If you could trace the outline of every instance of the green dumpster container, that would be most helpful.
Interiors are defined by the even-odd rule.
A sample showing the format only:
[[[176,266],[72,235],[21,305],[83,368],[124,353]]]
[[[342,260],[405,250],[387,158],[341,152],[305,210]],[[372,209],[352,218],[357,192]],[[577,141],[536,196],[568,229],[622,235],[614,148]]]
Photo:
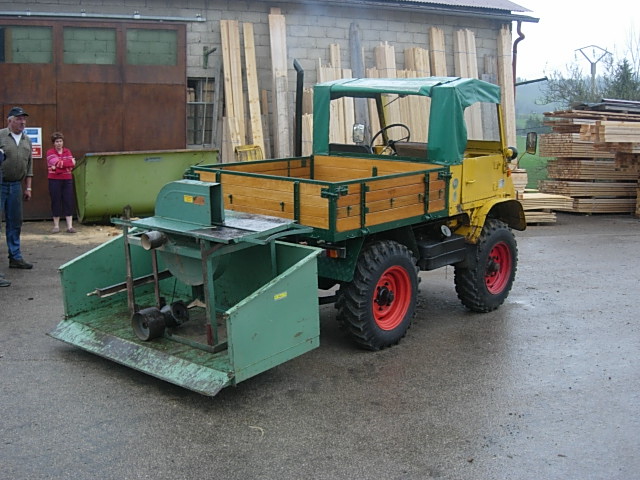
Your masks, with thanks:
[[[194,165],[218,163],[218,150],[209,149],[201,150],[185,150],[176,150],[96,153],[87,153],[73,170],[77,201],[78,218],[81,223],[108,222],[111,217],[120,216],[125,206],[131,206],[133,215],[140,217],[153,215],[156,196],[162,187],[169,182],[180,179],[187,168]]]

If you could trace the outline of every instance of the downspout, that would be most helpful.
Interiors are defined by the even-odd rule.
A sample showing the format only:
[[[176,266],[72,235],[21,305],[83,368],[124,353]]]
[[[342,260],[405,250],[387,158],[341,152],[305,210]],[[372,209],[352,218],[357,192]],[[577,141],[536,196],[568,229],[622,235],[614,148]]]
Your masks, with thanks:
[[[295,156],[302,157],[302,107],[304,87],[304,70],[296,58],[294,60],[293,64],[297,73],[296,78],[296,91],[295,114]]]
[[[522,22],[517,20],[517,28],[518,38],[514,41],[513,45],[512,56],[512,72],[514,84],[513,86],[514,90],[514,95],[515,97],[516,88],[515,84],[516,84],[517,59],[517,49],[519,42],[523,40],[525,36],[522,32],[521,28],[522,26]]]

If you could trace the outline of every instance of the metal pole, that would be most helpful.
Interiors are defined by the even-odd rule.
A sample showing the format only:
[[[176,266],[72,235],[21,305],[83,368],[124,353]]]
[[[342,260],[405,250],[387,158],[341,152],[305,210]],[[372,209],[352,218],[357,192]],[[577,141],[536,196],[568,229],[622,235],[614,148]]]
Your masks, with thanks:
[[[607,50],[595,45],[590,45],[574,50],[580,52],[587,60],[591,66],[591,89],[593,95],[596,91],[596,67],[597,63],[601,60],[608,54],[611,55]],[[591,48],[593,49],[591,53],[592,57],[591,59],[585,52],[585,50]],[[602,53],[596,60],[596,49],[600,50]]]

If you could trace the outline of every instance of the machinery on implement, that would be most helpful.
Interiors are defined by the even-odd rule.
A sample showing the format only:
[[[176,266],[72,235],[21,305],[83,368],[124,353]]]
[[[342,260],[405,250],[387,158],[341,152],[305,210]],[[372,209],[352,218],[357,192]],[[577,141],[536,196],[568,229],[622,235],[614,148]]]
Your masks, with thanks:
[[[348,79],[314,86],[313,154],[305,157],[193,166],[182,180],[165,185],[157,197],[154,216],[137,220],[127,215],[112,221],[122,227],[123,234],[60,267],[66,318],[49,334],[63,341],[189,389],[211,395],[319,346],[319,303],[335,302],[341,326],[358,345],[373,351],[396,344],[405,334],[415,313],[420,271],[453,265],[456,293],[464,306],[475,312],[489,312],[499,307],[508,296],[517,270],[517,248],[512,229],[525,230],[525,219],[510,176],[510,163],[518,154],[504,142],[499,87],[474,79],[432,77],[407,79]],[[355,124],[353,142],[335,142],[336,104],[346,98],[367,102],[378,112],[379,130],[366,142],[367,125]],[[394,103],[407,99],[423,99],[420,115],[425,131],[416,135],[405,122],[386,122]],[[465,109],[473,105],[482,124],[474,126],[474,138],[468,138]],[[319,298],[319,289],[331,292]]]

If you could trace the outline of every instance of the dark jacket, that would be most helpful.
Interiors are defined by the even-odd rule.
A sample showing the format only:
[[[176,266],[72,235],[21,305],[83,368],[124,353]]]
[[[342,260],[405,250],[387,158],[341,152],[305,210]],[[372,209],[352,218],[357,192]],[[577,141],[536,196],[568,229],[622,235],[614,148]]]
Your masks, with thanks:
[[[21,181],[27,176],[33,176],[33,170],[32,147],[31,141],[27,135],[23,133],[20,140],[19,144],[16,144],[10,133],[8,128],[0,129],[0,148],[5,152],[5,160],[2,164],[3,181]]]

